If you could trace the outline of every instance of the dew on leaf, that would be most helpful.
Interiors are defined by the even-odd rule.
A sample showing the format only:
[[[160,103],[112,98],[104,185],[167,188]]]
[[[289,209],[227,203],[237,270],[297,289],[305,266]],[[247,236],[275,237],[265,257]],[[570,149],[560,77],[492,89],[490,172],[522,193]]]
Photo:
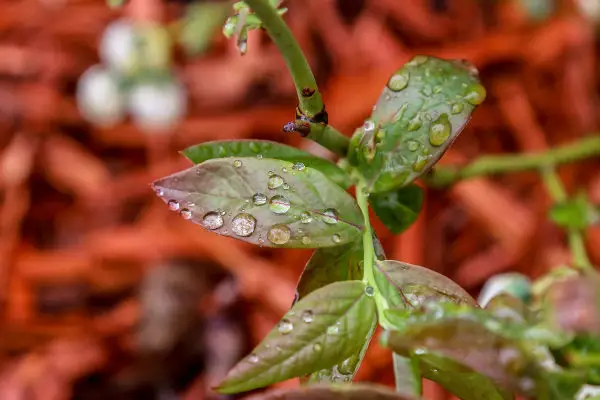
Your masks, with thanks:
[[[447,114],[441,114],[430,127],[429,136],[429,140],[432,146],[440,146],[446,142],[449,137],[451,133],[451,126]]]
[[[372,120],[366,120],[364,123],[363,128],[365,132],[365,133],[374,132],[375,130],[375,122]]]
[[[408,144],[408,149],[412,152],[416,151],[419,149],[420,145],[418,141],[414,140],[410,140],[406,143]]]
[[[406,64],[413,66],[418,66],[428,61],[428,56],[422,55],[417,55],[411,59],[409,63]]]
[[[281,187],[284,182],[283,178],[279,175],[273,173],[269,178],[268,181],[268,188],[272,190]]]
[[[337,366],[338,372],[344,375],[352,375],[354,372],[357,366],[359,361],[359,357],[356,355],[354,355],[346,359],[340,364]]]
[[[370,297],[372,297],[374,295],[375,291],[373,287],[371,286],[366,286],[365,289],[365,294]]]
[[[180,216],[185,219],[188,220],[192,218],[192,211],[186,208],[184,208],[180,210]]]
[[[282,188],[285,190],[289,190],[290,188],[289,184],[285,183],[283,183]]]
[[[311,238],[308,236],[303,236],[301,239],[302,244],[307,245],[311,243]]]
[[[281,169],[283,173],[287,173],[288,171],[287,167],[282,167]]]
[[[486,96],[486,90],[481,84],[475,83],[468,87],[467,92],[464,97],[467,102],[473,105],[479,105],[485,100]]]
[[[334,243],[340,243],[342,240],[340,235],[336,233],[332,235],[332,239]]]
[[[280,195],[276,195],[271,198],[269,202],[269,208],[273,213],[278,214],[284,214],[288,212],[291,206],[290,201],[285,197]]]
[[[202,222],[202,225],[206,228],[210,230],[214,230],[222,227],[224,223],[224,221],[220,213],[215,211],[211,211],[204,215]]]
[[[288,334],[293,331],[293,324],[290,320],[286,319],[282,319],[279,323],[278,327],[278,331],[282,334]]]
[[[305,165],[301,162],[296,162],[294,165],[294,169],[296,169],[298,171],[303,171],[305,169]]]
[[[255,354],[250,354],[248,357],[248,361],[251,363],[255,364],[259,362],[259,356]]]
[[[302,315],[302,321],[306,323],[311,323],[314,319],[314,315],[312,311],[310,310],[305,310]]]
[[[464,104],[460,102],[456,102],[458,103],[454,103],[451,108],[451,113],[454,114],[458,114],[462,112],[464,108]]]
[[[263,155],[262,154],[258,154],[257,157],[257,159],[263,159]]]
[[[306,224],[312,222],[312,216],[310,212],[303,212],[300,217],[300,219],[301,223]]]
[[[233,166],[236,168],[238,168],[242,166],[242,161],[240,160],[236,160],[233,162]]]
[[[322,345],[318,343],[315,343],[313,346],[313,350],[319,352],[322,350]]]
[[[327,334],[330,335],[338,335],[340,331],[339,325],[335,324],[337,325],[332,325],[327,328]]]
[[[164,191],[161,189],[159,188],[155,190],[155,192],[157,195],[162,197],[164,195]]]
[[[266,204],[267,200],[267,196],[262,193],[255,193],[253,196],[252,200],[254,205],[256,206],[260,206]]]
[[[174,199],[170,200],[169,200],[167,204],[170,210],[174,211],[178,211],[180,208],[180,203],[176,200],[172,200]]]
[[[336,224],[338,221],[338,215],[336,210],[334,209],[326,209],[322,214],[321,218],[325,223],[330,224]]]
[[[397,92],[402,90],[407,87],[410,78],[410,74],[408,69],[402,68],[392,75],[388,81],[387,86],[390,90]]]
[[[239,236],[243,237],[247,237],[251,235],[254,231],[256,226],[256,219],[251,215],[247,213],[239,213],[232,219],[231,224],[231,228],[232,232]]]
[[[275,225],[268,230],[267,236],[268,240],[272,243],[278,245],[282,245],[288,242],[291,236],[291,232],[289,228],[285,225]]]
[[[409,130],[407,131],[415,131],[422,127],[422,122],[420,116],[418,115],[413,118],[413,119],[409,121],[407,129]]]
[[[414,164],[413,165],[413,171],[418,172],[422,171],[426,164],[427,164],[428,158],[429,157],[418,157]]]

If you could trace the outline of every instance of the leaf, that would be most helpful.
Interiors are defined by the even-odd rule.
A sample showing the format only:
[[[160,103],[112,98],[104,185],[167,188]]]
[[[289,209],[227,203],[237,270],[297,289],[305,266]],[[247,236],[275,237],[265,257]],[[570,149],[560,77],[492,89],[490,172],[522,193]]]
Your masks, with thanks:
[[[558,204],[554,205],[549,212],[549,218],[556,224],[567,229],[572,229],[581,230],[586,228],[594,223],[597,217],[593,204],[590,204],[585,193],[581,193],[574,198]]]
[[[419,306],[427,302],[436,301],[448,301],[454,303],[463,303],[476,306],[475,300],[463,289],[457,284],[448,278],[436,272],[420,266],[391,260],[376,261],[375,266],[396,288],[402,295],[405,300],[415,307]]]
[[[343,170],[333,163],[327,160],[290,146],[275,142],[264,140],[234,140],[229,141],[220,141],[206,142],[189,147],[181,153],[196,165],[210,159],[216,158],[233,157],[257,157],[277,159],[291,162],[300,166],[303,164],[304,166],[316,169],[323,173],[331,180],[346,190],[351,184],[349,176]]]
[[[526,276],[519,273],[510,272],[506,273],[496,274],[486,281],[482,289],[478,298],[478,302],[481,306],[485,306],[492,299],[502,293],[506,293],[520,299],[525,302],[530,302],[532,294],[531,290],[532,286],[531,280]]]
[[[365,284],[360,281],[346,281],[334,283],[313,292],[297,303],[254,351],[235,366],[217,390],[222,393],[235,393],[261,387],[291,378],[305,375],[317,370],[331,367],[359,351],[371,328],[370,324],[376,312],[375,301],[365,293]]]
[[[356,162],[367,183],[368,190],[372,193],[389,191],[407,185],[426,172],[438,161],[465,126],[474,110],[485,98],[485,90],[479,81],[477,69],[467,61],[445,60],[428,56],[418,55],[391,76],[378,101],[371,116],[361,128],[357,129],[351,141],[348,158],[352,162]]]
[[[247,400],[346,400],[414,400],[418,399],[408,394],[395,392],[384,386],[378,385],[360,383],[351,385],[314,385],[291,389],[283,389],[273,390],[249,397]]]
[[[391,191],[379,193],[374,193],[369,197],[369,201],[379,219],[383,222],[390,231],[395,234],[399,234],[405,230],[416,221],[422,206],[423,198],[423,190],[418,186],[414,184],[413,184]]]
[[[392,353],[396,390],[399,392],[403,392],[410,393],[415,396],[422,392],[422,386],[419,362],[418,358],[416,356],[406,357],[401,356],[395,353]]]
[[[174,210],[178,210],[180,215],[218,234],[269,247],[314,248],[335,246],[350,242],[360,235],[362,228],[362,215],[353,198],[341,188],[333,183],[322,173],[309,167],[294,171],[292,163],[280,160],[241,157],[208,160],[199,165],[156,181],[152,185],[158,195]]]

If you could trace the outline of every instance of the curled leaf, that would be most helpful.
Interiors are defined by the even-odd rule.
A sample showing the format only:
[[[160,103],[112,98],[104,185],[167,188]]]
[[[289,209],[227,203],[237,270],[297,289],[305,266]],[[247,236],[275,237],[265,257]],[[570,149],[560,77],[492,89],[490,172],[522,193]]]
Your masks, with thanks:
[[[198,165],[154,182],[152,186],[160,198],[174,211],[178,211],[181,216],[213,232],[263,246],[274,247],[315,248],[335,246],[350,242],[360,235],[362,228],[362,216],[353,198],[319,171],[309,167],[298,168],[297,164],[279,160],[240,157],[208,160]]]
[[[418,55],[391,76],[378,101],[370,118],[354,134],[348,155],[350,160],[357,163],[371,193],[382,192],[407,185],[429,169],[439,160],[467,123],[473,110],[485,99],[486,91],[479,81],[477,69],[467,61],[445,60],[428,56]]]

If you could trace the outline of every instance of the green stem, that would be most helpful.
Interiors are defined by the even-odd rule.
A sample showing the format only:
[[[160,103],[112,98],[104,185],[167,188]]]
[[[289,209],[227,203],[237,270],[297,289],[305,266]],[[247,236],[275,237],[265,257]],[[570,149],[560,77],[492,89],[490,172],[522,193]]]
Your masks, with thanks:
[[[589,269],[593,267],[587,255],[582,231],[577,229],[569,229],[567,233],[568,237],[569,247],[571,252],[573,265],[578,268],[583,269]],[[545,185],[554,203],[560,203],[566,201],[568,197],[566,192],[558,176],[553,168],[549,167],[541,170],[542,177]]]
[[[298,108],[303,117],[309,120],[324,115],[325,109],[322,97],[313,74],[307,60],[289,28],[277,11],[267,0],[246,0],[245,2],[260,19],[262,24],[280,51],[292,76],[297,93],[299,104]],[[324,123],[310,123],[310,132],[307,137],[319,143],[330,150],[342,156],[346,155],[349,142],[348,138],[335,129]]]
[[[497,156],[484,156],[462,167],[450,166],[437,166],[430,175],[424,179],[428,185],[436,187],[448,186],[461,180],[466,179],[497,174],[534,170],[538,170],[545,167],[558,165],[600,156],[600,135],[593,135],[564,146],[551,149],[541,153],[525,154],[516,154]]]

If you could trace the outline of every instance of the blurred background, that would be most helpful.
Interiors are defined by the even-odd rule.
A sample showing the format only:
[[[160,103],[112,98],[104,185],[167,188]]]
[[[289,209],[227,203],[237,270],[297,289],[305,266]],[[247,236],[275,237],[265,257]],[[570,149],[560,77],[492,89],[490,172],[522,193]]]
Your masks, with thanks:
[[[294,117],[295,91],[280,54],[263,31],[249,31],[246,54],[242,57],[234,38],[228,41],[220,30],[232,11],[230,2],[167,0],[2,0],[0,16],[0,399],[221,399],[208,390],[243,356],[268,333],[292,302],[297,281],[311,251],[262,249],[210,233],[171,212],[151,191],[149,182],[191,165],[177,152],[190,145],[208,140],[258,138],[287,143],[326,157],[333,156],[313,143],[281,130]],[[365,120],[390,74],[417,53],[469,60],[479,68],[489,96],[441,162],[461,164],[484,154],[539,151],[597,133],[600,0],[287,0],[286,19],[312,65],[324,95],[330,122],[348,136]],[[550,201],[536,173],[464,181],[448,189],[428,190],[421,218],[404,234],[394,237],[373,215],[375,227],[389,258],[422,265],[445,274],[476,296],[488,276],[512,270],[536,277],[571,260],[562,231],[546,220]],[[600,159],[563,167],[560,171],[568,191],[585,190],[595,204],[600,201]],[[374,341],[356,379],[392,384],[391,355]],[[590,229],[585,240],[593,262],[600,263],[600,227]],[[450,398],[431,384],[425,386],[425,397],[436,400]],[[293,380],[279,386],[296,386]]]

